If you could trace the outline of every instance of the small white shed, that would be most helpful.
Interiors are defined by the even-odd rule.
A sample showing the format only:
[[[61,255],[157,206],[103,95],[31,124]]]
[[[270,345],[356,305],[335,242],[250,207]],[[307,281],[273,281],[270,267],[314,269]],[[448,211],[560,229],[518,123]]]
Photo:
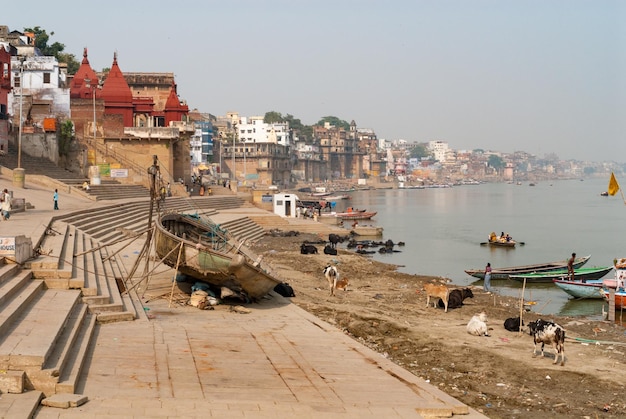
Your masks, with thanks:
[[[278,193],[273,195],[273,203],[274,213],[283,217],[296,217],[297,202],[299,199],[297,195],[293,194]]]

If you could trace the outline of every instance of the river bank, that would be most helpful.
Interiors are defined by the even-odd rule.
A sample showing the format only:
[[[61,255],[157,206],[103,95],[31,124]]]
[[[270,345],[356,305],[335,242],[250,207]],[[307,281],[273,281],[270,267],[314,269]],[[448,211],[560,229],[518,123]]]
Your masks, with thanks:
[[[626,404],[621,397],[626,381],[620,372],[626,359],[626,339],[623,328],[614,324],[571,317],[548,316],[566,329],[565,366],[552,365],[553,352],[547,347],[545,358],[532,356],[533,344],[530,335],[508,332],[503,327],[504,319],[519,315],[519,301],[512,297],[485,294],[480,287],[473,286],[474,298],[466,300],[464,307],[444,313],[443,309],[427,308],[422,288],[425,282],[447,282],[446,278],[400,273],[395,265],[382,263],[340,248],[338,256],[299,254],[299,245],[305,240],[313,241],[321,239],[313,234],[294,237],[267,237],[255,244],[255,249],[283,280],[293,286],[296,295],[292,302],[341,329],[347,334],[449,394],[490,417],[529,418],[542,414],[550,417],[621,416],[626,414]],[[349,280],[348,289],[330,298],[322,269],[329,262],[336,264],[342,277]],[[466,331],[466,324],[473,315],[485,310],[489,319],[490,337],[471,336]],[[537,319],[537,314],[525,313],[525,322]]]

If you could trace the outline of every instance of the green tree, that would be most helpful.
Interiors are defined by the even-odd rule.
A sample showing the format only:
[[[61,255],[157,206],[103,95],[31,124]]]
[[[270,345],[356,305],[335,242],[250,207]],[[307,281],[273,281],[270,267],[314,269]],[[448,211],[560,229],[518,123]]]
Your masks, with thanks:
[[[59,144],[59,155],[63,156],[67,155],[70,149],[70,145],[72,140],[74,136],[74,123],[70,120],[66,120],[60,125]]]
[[[429,157],[433,154],[428,150],[426,144],[417,144],[411,149],[410,153],[410,157],[413,158],[420,158]]]
[[[331,125],[340,128],[344,128],[347,132],[350,128],[350,124],[349,123],[334,116],[327,116],[323,117],[318,121],[316,125],[321,126],[325,126],[323,125],[327,122]]]
[[[50,37],[54,35],[53,31],[48,35],[47,31],[39,26],[35,26],[34,28],[24,28],[24,32],[32,32],[35,36],[35,45],[41,52],[44,56],[53,56],[61,63],[67,63],[68,74],[75,74],[80,65],[73,54],[63,52],[65,49],[65,45],[56,41],[49,46]]]
[[[496,169],[500,169],[504,167],[506,165],[505,164],[501,157],[500,157],[496,155],[490,155],[488,161],[488,165]]]
[[[284,122],[284,119],[281,113],[274,111],[270,111],[265,113],[264,119],[264,123],[270,124],[275,123],[280,123]]]

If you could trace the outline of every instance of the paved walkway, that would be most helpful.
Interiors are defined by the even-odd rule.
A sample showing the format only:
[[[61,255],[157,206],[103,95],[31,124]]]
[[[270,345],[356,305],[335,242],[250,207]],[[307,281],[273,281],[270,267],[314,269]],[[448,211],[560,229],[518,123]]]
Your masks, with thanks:
[[[144,308],[150,319],[100,325],[95,329],[96,340],[85,362],[83,378],[84,387],[77,391],[90,399],[85,405],[68,409],[42,407],[36,415],[37,419],[58,418],[152,418],[156,417],[285,418],[412,418],[460,415],[467,418],[485,417],[350,338],[341,331],[306,312],[273,292],[258,304],[247,305],[248,313],[241,313],[226,305],[203,311],[183,304],[185,299],[171,293],[172,275],[165,272],[151,280],[144,295]],[[27,184],[27,189],[14,191],[15,197],[24,197],[35,206],[34,210],[16,214],[7,222],[0,222],[0,235],[37,234],[39,224],[45,225],[56,212],[52,210],[52,191]],[[83,198],[61,193],[60,204],[61,212],[88,208],[96,203]],[[0,188],[13,189],[8,180],[0,175]],[[170,296],[174,297],[170,308]]]

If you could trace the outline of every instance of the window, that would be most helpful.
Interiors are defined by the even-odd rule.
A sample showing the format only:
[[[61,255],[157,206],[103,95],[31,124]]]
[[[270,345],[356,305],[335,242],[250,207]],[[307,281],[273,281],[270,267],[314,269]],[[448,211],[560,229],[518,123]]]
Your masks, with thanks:
[[[46,72],[43,75],[43,83],[46,84],[50,84],[50,82],[51,78],[50,73]]]
[[[14,79],[14,87],[21,87],[21,78],[18,76],[17,75]]]

